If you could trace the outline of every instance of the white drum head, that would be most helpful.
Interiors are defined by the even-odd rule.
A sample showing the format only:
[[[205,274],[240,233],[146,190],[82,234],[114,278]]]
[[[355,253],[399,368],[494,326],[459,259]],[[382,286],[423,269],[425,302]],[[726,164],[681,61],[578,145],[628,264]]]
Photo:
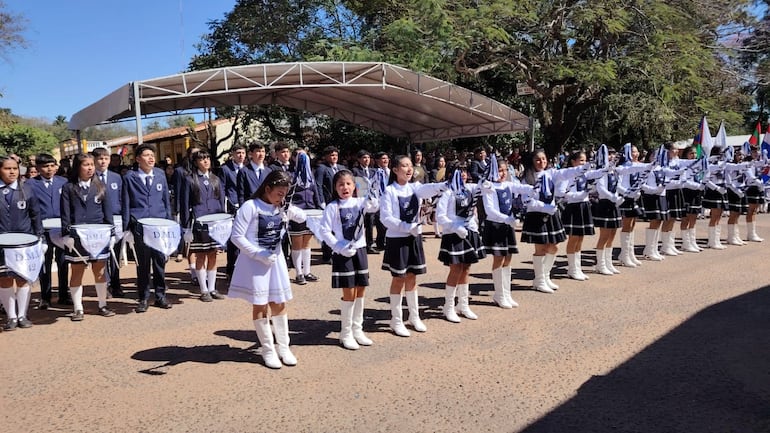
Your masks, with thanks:
[[[162,218],[143,218],[138,220],[138,223],[142,225],[153,226],[168,226],[179,225],[175,221]]]
[[[0,247],[21,247],[33,245],[38,242],[38,237],[34,235],[26,233],[2,233],[0,236]]]
[[[303,208],[303,211],[306,215],[308,217],[322,217],[323,215],[323,210],[319,209],[308,209],[304,210]]]
[[[232,219],[232,215],[225,213],[216,213],[212,214],[206,215],[196,218],[199,223],[204,223],[221,221],[229,219]]]
[[[61,227],[61,219],[59,218],[48,218],[42,220],[42,225],[45,230],[58,229],[62,228]]]

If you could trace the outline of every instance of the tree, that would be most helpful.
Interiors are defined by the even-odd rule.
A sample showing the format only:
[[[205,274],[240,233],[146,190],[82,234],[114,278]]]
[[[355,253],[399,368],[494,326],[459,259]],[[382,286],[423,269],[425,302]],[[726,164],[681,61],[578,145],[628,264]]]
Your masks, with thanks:
[[[50,153],[58,144],[57,139],[50,133],[42,129],[26,125],[18,124],[14,124],[7,127],[0,127],[0,147],[6,154],[15,153],[25,160],[32,155],[43,152]]]

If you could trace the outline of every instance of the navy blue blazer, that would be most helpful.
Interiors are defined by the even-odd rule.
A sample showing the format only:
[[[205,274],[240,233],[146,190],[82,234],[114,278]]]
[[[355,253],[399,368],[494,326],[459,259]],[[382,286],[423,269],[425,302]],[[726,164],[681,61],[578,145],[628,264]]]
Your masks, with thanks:
[[[97,199],[98,191],[95,180],[92,180],[91,184],[87,190],[82,190],[78,183],[68,183],[64,186],[61,197],[61,213],[62,234],[69,235],[71,225],[80,224],[106,224],[113,225],[113,212],[110,201],[105,190],[105,196],[101,199]]]
[[[486,160],[485,159],[486,165],[477,159],[475,159],[470,163],[469,174],[472,183],[478,183],[484,172],[490,161]]]
[[[332,195],[334,190],[333,179],[335,172],[328,164],[324,162],[317,167],[314,174],[316,182],[323,196],[324,203],[330,203],[332,200]],[[337,171],[344,169],[347,168],[341,164],[337,164]]]
[[[107,180],[105,184],[106,190],[107,198],[110,203],[110,208],[113,215],[117,215],[121,214],[122,207],[122,199],[123,181],[121,176],[117,173],[108,170],[106,173],[107,175]],[[98,177],[98,172],[93,176]]]
[[[52,176],[52,186],[47,188],[43,177],[39,175],[33,178],[24,183],[30,186],[33,192],[35,198],[37,198],[41,221],[48,218],[61,218],[61,210],[60,206],[62,189],[67,182],[67,179],[61,176]]]
[[[247,162],[239,172],[237,179],[238,203],[240,205],[251,198],[251,197],[257,190],[263,181],[271,171],[270,167],[264,166],[260,177],[257,176],[257,172],[251,163]]]
[[[220,167],[221,173],[220,178],[224,183],[225,194],[230,204],[228,210],[230,213],[234,213],[240,203],[238,197],[237,169],[231,159]]]
[[[10,200],[6,199],[6,194],[0,193],[0,233],[26,233],[38,236],[42,236],[43,233],[42,220],[39,209],[39,201],[34,197],[34,193],[28,182],[24,182],[21,186],[21,190],[13,190]]]
[[[192,219],[205,215],[224,212],[224,198],[225,194],[223,182],[217,176],[212,173],[209,174],[208,185],[206,185],[204,177],[196,172],[185,177],[180,192],[180,223],[183,228],[192,228]],[[199,199],[196,203],[193,192],[194,182],[197,182],[197,188],[199,191]],[[219,191],[218,198],[214,186],[215,182]]]
[[[146,218],[157,218],[172,219],[169,191],[168,185],[164,171],[156,167],[152,169],[153,183],[149,190],[139,174],[139,169],[129,170],[123,178],[123,207],[121,211],[123,227],[124,231],[128,230],[131,217],[137,219]]]

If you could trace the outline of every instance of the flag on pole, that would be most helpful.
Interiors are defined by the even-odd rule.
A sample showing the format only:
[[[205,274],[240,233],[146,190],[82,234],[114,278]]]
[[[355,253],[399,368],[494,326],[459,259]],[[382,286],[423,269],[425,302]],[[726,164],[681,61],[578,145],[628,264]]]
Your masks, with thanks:
[[[714,145],[706,117],[704,114],[698,126],[698,130],[693,141],[693,145],[696,149],[696,156],[699,157],[703,156],[708,157],[710,153],[711,149]]]
[[[721,121],[719,129],[713,141],[713,146],[719,147],[723,152],[728,147],[727,142],[727,138],[726,131],[724,125],[724,121]]]
[[[765,133],[760,149],[760,158],[767,159],[770,155],[770,125],[769,125],[766,132]]]
[[[126,146],[122,146],[120,150],[118,151],[118,155],[122,157],[126,156],[127,148]]]
[[[759,122],[758,121],[754,130],[748,140],[747,140],[750,146],[755,147],[759,144],[760,137],[762,133],[761,127],[761,123]]]

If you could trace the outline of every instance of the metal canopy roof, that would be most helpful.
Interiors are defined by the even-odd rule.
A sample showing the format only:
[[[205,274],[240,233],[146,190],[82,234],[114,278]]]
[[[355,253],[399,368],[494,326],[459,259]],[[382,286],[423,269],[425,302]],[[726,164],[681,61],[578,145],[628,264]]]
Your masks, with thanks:
[[[74,114],[68,125],[72,131],[105,122],[131,118],[141,119],[142,115],[207,107],[277,105],[325,115],[378,131],[391,136],[407,138],[414,143],[459,138],[510,133],[529,129],[527,116],[501,103],[465,88],[416,72],[386,63],[348,62],[299,62],[295,63],[259,64],[189,72],[176,75],[133,82],[123,86],[95,103]]]

